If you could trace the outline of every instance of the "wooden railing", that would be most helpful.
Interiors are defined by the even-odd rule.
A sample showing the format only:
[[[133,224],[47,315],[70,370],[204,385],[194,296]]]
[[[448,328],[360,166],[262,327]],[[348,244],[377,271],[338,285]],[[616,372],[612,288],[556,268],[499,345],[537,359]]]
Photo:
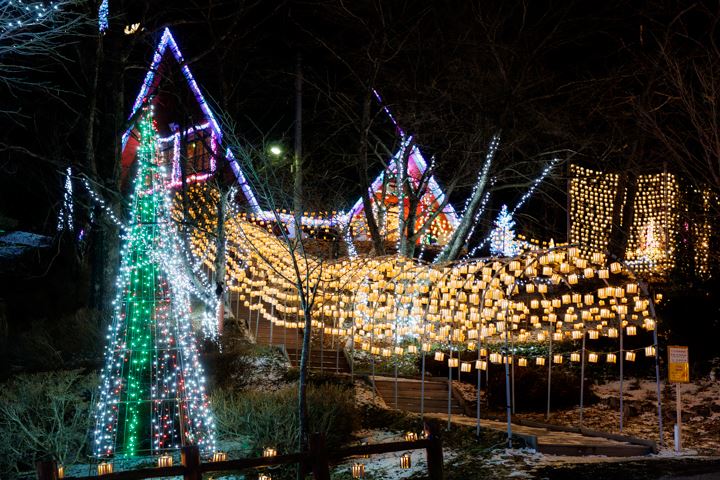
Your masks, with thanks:
[[[198,446],[186,446],[181,449],[181,465],[165,467],[146,468],[109,473],[97,476],[75,477],[66,476],[63,480],[136,480],[152,478],[181,476],[186,480],[201,480],[204,473],[227,472],[282,465],[301,464],[307,473],[312,472],[313,480],[330,480],[330,463],[337,463],[347,458],[402,451],[426,450],[428,478],[432,480],[442,480],[444,476],[442,442],[439,436],[431,434],[425,439],[354,446],[341,449],[335,452],[326,452],[323,435],[315,434],[310,437],[309,451],[271,457],[262,457],[212,462],[202,462]],[[42,461],[37,463],[37,480],[59,480],[56,461]]]

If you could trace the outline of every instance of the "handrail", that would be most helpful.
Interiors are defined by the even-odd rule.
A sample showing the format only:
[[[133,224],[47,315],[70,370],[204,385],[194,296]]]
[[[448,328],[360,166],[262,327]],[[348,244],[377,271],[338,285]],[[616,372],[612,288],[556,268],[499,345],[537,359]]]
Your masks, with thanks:
[[[330,480],[329,467],[331,462],[336,463],[347,458],[393,452],[426,449],[428,478],[432,480],[442,480],[444,476],[442,441],[438,435],[431,433],[426,438],[413,441],[401,441],[345,447],[334,452],[327,452],[322,434],[312,434],[310,440],[310,449],[303,452],[267,457],[246,458],[213,462],[211,461],[201,462],[200,453],[198,446],[184,446],[181,450],[181,465],[164,467],[146,468],[82,477],[65,476],[63,480],[137,480],[151,478],[181,476],[186,480],[200,480],[203,473],[224,472],[301,463],[307,471],[312,471],[314,480]],[[36,464],[37,480],[59,480],[57,464],[55,461],[41,461]]]

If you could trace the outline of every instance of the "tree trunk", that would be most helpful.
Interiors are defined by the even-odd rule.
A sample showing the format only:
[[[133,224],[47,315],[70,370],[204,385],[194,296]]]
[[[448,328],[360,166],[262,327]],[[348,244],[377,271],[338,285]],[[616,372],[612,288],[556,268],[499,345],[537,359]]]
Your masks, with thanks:
[[[299,368],[299,376],[298,409],[300,433],[299,438],[299,451],[304,451],[308,449],[309,429],[309,420],[307,404],[307,366],[309,362],[312,319],[310,309],[305,300],[306,299],[302,299],[302,304],[304,319],[304,328],[302,350]],[[297,477],[299,480],[303,479],[302,467],[301,463],[298,467]],[[298,281],[298,291],[302,292],[302,284]]]
[[[407,173],[407,166],[409,154],[411,147],[410,145],[405,145],[400,158],[396,165],[396,188],[398,215],[398,234],[399,238],[398,245],[398,254],[406,257],[407,245],[407,218],[405,212],[405,205]]]
[[[373,210],[370,195],[371,182],[368,173],[369,166],[368,161],[368,143],[370,123],[370,111],[372,99],[372,94],[369,90],[365,96],[361,121],[360,142],[359,148],[360,164],[360,177],[363,181],[361,188],[361,195],[366,222],[372,241],[375,255],[385,255],[384,243]]]
[[[632,227],[634,215],[634,205],[637,189],[637,179],[635,174],[631,170],[626,170],[620,174],[617,190],[613,202],[613,208],[611,229],[608,240],[608,251],[614,257],[620,260],[625,259],[630,230]]]
[[[226,249],[225,221],[227,197],[228,193],[224,191],[220,187],[217,208],[216,248],[215,267],[215,280],[216,288],[215,292],[217,297],[219,311],[218,312],[218,335],[222,334],[224,319],[224,311],[225,303],[224,299],[225,291]]]
[[[481,203],[488,180],[490,166],[493,160],[496,150],[491,150],[499,141],[499,133],[492,138],[489,148],[485,163],[477,181],[474,191],[461,220],[458,226],[451,237],[445,249],[439,254],[434,263],[440,263],[455,260],[459,255],[468,234],[474,221],[474,217]]]

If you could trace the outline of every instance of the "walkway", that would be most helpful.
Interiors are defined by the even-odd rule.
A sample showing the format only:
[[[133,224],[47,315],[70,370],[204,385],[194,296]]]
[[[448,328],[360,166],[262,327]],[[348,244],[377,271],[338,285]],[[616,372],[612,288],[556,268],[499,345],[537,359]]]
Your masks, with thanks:
[[[654,452],[652,442],[599,432],[539,424],[528,425],[530,421],[523,424],[512,423],[512,433],[522,439],[531,447],[544,454],[573,456],[600,455],[618,457],[641,456]],[[420,413],[421,381],[412,379],[397,379],[397,407],[395,401],[395,379],[390,377],[375,377],[374,381],[377,392],[388,406],[415,413]],[[424,410],[425,416],[446,421],[448,410],[448,390],[447,381],[425,380]],[[451,398],[452,423],[475,427],[477,419],[464,414],[465,410],[454,394]],[[507,432],[507,423],[483,418],[480,426],[503,432]]]

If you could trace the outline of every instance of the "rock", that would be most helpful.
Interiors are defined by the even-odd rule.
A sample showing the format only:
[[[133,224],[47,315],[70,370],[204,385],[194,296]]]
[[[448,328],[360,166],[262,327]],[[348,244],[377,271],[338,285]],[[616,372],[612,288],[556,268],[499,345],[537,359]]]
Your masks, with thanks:
[[[707,417],[711,416],[712,412],[710,407],[703,405],[701,405],[696,407],[692,410],[695,414],[696,415],[704,417]]]

